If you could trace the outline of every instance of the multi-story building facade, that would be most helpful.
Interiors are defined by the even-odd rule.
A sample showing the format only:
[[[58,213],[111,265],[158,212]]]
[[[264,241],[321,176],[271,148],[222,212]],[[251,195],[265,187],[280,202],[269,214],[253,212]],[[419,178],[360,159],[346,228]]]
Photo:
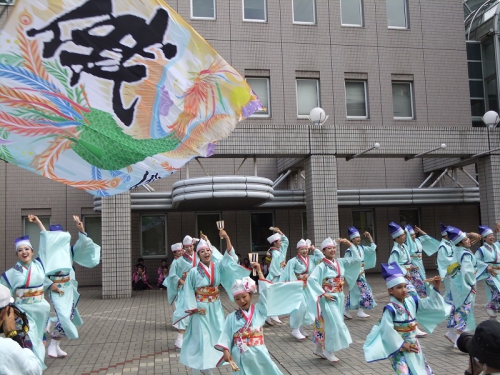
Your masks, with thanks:
[[[139,189],[127,194],[95,200],[90,195],[32,174],[6,163],[0,164],[0,211],[5,213],[0,219],[0,269],[5,269],[14,263],[13,239],[24,233],[37,233],[25,218],[29,212],[74,231],[70,215],[82,215],[90,235],[103,244],[102,264],[94,270],[78,270],[80,285],[102,285],[104,298],[130,296],[130,272],[137,257],[144,257],[152,278],[162,257],[170,257],[170,244],[181,241],[185,234],[196,236],[201,230],[218,243],[215,221],[222,219],[237,251],[244,258],[248,252],[265,250],[270,226],[277,226],[289,236],[291,256],[298,240],[306,236],[318,244],[326,237],[347,236],[347,227],[352,225],[372,233],[378,246],[378,261],[387,261],[392,243],[386,226],[390,222],[418,224],[431,235],[438,237],[440,221],[472,232],[480,222],[493,224],[500,206],[497,176],[500,158],[488,152],[500,146],[498,131],[472,127],[462,4],[455,1],[356,0],[169,0],[169,4],[189,22],[233,66],[244,76],[261,99],[266,109],[239,124],[230,138],[219,142],[214,157],[194,160],[169,178],[151,183],[153,190]],[[321,125],[311,123],[307,116],[313,107],[322,107],[329,118]],[[426,265],[434,268],[434,258],[427,258]]]

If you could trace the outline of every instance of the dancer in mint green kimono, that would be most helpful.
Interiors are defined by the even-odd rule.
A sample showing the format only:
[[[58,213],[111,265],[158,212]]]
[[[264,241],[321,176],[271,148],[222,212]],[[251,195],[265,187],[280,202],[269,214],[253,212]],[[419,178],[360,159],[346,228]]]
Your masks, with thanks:
[[[352,291],[348,294],[346,308],[343,315],[348,319],[352,319],[352,317],[347,310],[358,310],[357,315],[360,318],[367,318],[371,316],[365,313],[364,309],[369,310],[373,309],[376,305],[371,288],[366,279],[365,270],[368,269],[374,268],[376,264],[376,252],[377,246],[374,242],[369,232],[365,231],[363,235],[370,240],[370,246],[365,246],[361,245],[361,236],[359,232],[355,227],[352,226],[348,228],[348,233],[353,245],[345,251],[344,258],[359,258],[361,261],[361,270],[356,281],[357,288],[352,288]]]
[[[313,271],[307,280],[313,292],[320,297],[308,300],[310,310],[316,309],[315,330],[313,336],[313,341],[316,345],[313,354],[326,359],[334,364],[339,361],[334,352],[349,347],[352,341],[349,331],[344,322],[343,315],[345,304],[345,297],[343,291],[345,280],[352,290],[356,285],[356,281],[361,269],[361,260],[357,258],[335,258],[337,248],[335,242],[330,238],[326,238],[321,245],[324,256],[323,260]],[[351,242],[346,239],[340,239],[341,243],[352,246]]]
[[[15,240],[15,244],[18,261],[14,267],[6,271],[0,279],[0,283],[9,288],[12,296],[15,300],[15,306],[27,315],[29,330],[23,337],[26,347],[31,348],[45,370],[46,367],[44,363],[45,355],[45,348],[43,340],[45,326],[50,313],[50,306],[44,297],[44,285],[45,277],[44,260],[41,253],[39,258],[33,259],[34,252],[28,236],[23,236]],[[51,287],[57,290],[57,285]]]
[[[456,263],[455,256],[455,247],[448,237],[446,229],[448,227],[440,223],[440,227],[442,239],[438,248],[437,257],[437,267],[440,277],[443,279],[445,287],[444,299],[451,307],[451,311],[447,326],[447,331],[444,336],[448,340],[453,344],[456,342],[456,334],[453,321],[454,310],[455,310],[451,293],[451,277],[448,273],[448,268],[451,264]]]
[[[487,298],[487,303],[485,306],[485,310],[491,318],[496,318],[499,313],[500,315],[500,288],[499,290],[500,282],[500,243],[496,242],[493,230],[486,226],[479,226],[480,234],[483,237],[484,243],[475,253],[476,259],[485,263],[492,267],[494,270],[488,277],[484,279]]]
[[[394,242],[390,255],[388,263],[396,263],[400,268],[402,273],[406,279],[408,292],[412,295],[416,296],[418,295],[416,286],[423,285],[423,280],[418,272],[417,267],[412,264],[411,252],[406,243],[407,237],[410,235],[404,231],[398,224],[391,222],[389,225],[389,230]],[[416,330],[417,337],[423,337],[427,336],[427,333],[420,330],[417,325]]]
[[[37,217],[33,217],[40,227],[41,231],[40,238],[40,254],[45,258],[46,286],[57,285],[57,289],[49,291],[49,296],[57,316],[50,318],[47,330],[51,335],[52,340],[46,352],[52,358],[66,357],[67,353],[60,348],[61,338],[75,339],[79,338],[77,327],[84,324],[77,309],[80,296],[77,290],[78,285],[73,267],[73,261],[85,268],[93,268],[99,264],[101,255],[101,248],[88,237],[83,224],[79,217],[74,215],[73,218],[79,231],[78,239],[74,246],[70,245],[71,237],[70,233],[63,231],[62,225],[50,225],[50,231],[46,231],[42,224]]]
[[[299,281],[273,284],[265,279],[258,263],[252,263],[252,267],[258,271],[260,298],[256,304],[251,303],[252,293],[256,293],[255,281],[248,277],[235,281],[231,289],[232,294],[239,308],[227,316],[222,331],[215,348],[223,352],[223,356],[218,364],[224,361],[236,366],[239,370],[231,373],[237,375],[254,375],[258,374],[273,375],[283,375],[272,360],[265,345],[264,339],[263,326],[268,315],[280,315],[287,314],[299,307],[303,292],[303,283]]]
[[[418,227],[415,225],[415,229],[410,225],[406,225],[406,230],[407,234],[405,243],[410,252],[411,258],[411,264],[415,267],[409,272],[412,278],[412,283],[418,294],[422,298],[426,296],[426,287],[423,281],[426,279],[426,274],[424,265],[422,260],[423,252],[430,256],[437,252],[440,244],[440,242],[429,236]],[[415,231],[421,234],[417,239]]]
[[[184,332],[190,320],[190,317],[180,320],[185,314],[185,309],[182,305],[183,300],[183,286],[188,273],[193,267],[196,267],[198,260],[194,247],[197,240],[187,234],[183,240],[182,244],[174,244],[171,248],[174,254],[182,254],[173,261],[170,268],[169,275],[163,284],[167,287],[167,296],[169,305],[175,303],[175,308],[172,319],[174,326],[178,331],[177,336],[175,341],[175,345],[178,349],[182,348]]]
[[[298,308],[294,310],[290,313],[290,325],[292,329],[291,334],[299,341],[305,340],[308,336],[302,326],[305,325],[313,324],[315,319],[315,310],[308,311],[306,300],[309,298],[315,298],[307,282],[308,277],[315,267],[321,261],[324,256],[320,250],[314,248],[309,240],[301,239],[297,244],[297,256],[288,261],[280,277],[280,282],[303,281],[304,285],[303,293],[301,297],[302,301]],[[313,255],[308,255],[309,249],[313,249]]]
[[[271,256],[271,261],[268,272],[267,279],[272,282],[278,282],[281,274],[286,265],[287,249],[288,251],[289,242],[288,238],[276,227],[271,228],[275,233],[271,236],[266,239],[271,244],[271,248],[267,251]],[[269,325],[273,325],[275,323],[282,324],[281,320],[276,316],[270,316],[266,321]]]
[[[439,292],[441,278],[437,277],[433,279],[433,289],[427,284],[427,298],[421,298],[416,295],[409,296],[406,281],[397,263],[382,264],[382,275],[386,281],[386,285],[391,296],[389,304],[384,307],[382,318],[378,325],[374,326],[368,336],[363,347],[366,361],[371,362],[382,360],[389,358],[395,375],[433,375],[432,370],[428,365],[417,338],[416,330],[417,320],[428,332],[432,332],[436,326],[446,319],[450,312],[450,306],[446,304]]]
[[[476,293],[476,281],[484,279],[488,277],[488,272],[494,273],[492,267],[477,259],[470,250],[471,242],[467,234],[456,228],[449,226],[447,229],[448,237],[455,246],[455,252],[456,262],[448,267],[448,272],[451,278],[451,291],[453,302],[455,309],[454,314],[450,315],[449,324],[447,324],[455,329],[454,345],[456,348],[456,341],[461,333],[475,329],[476,325],[474,311],[474,305]]]
[[[201,239],[197,246],[197,251],[199,259],[197,266],[189,271],[183,287],[183,299],[181,303],[187,315],[191,315],[191,320],[186,329],[180,355],[180,362],[193,369],[193,374],[200,374],[200,370],[205,374],[211,374],[211,368],[216,367],[220,355],[214,346],[219,338],[224,324],[224,315],[220,299],[219,287],[222,284],[226,290],[230,290],[235,280],[248,276],[249,270],[237,264],[238,259],[231,245],[230,239],[225,231],[221,230],[218,234],[226,240],[227,250],[222,259],[218,260],[212,259],[212,251],[216,249],[206,241]]]

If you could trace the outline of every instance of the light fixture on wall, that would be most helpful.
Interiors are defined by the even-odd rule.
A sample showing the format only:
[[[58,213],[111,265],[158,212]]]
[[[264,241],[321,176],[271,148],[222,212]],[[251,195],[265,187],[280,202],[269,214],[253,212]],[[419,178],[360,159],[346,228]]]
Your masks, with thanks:
[[[417,158],[435,151],[442,149],[446,149],[447,145],[443,143],[441,145],[435,148],[418,154],[411,156],[409,156],[405,157],[405,161],[411,160],[412,159]]]
[[[355,158],[368,152],[374,149],[376,149],[380,148],[380,144],[378,143],[373,143],[375,144],[371,147],[363,151],[358,153],[351,156],[346,157],[346,161],[350,161],[350,160]]]
[[[314,125],[319,126],[323,125],[325,123],[329,116],[327,116],[325,112],[322,108],[318,107],[316,107],[311,110],[309,115],[309,119]]]

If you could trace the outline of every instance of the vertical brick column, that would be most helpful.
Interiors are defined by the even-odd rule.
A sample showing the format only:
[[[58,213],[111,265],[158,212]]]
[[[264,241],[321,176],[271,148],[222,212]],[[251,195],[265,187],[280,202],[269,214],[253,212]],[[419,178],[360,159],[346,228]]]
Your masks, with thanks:
[[[493,228],[495,222],[500,221],[500,155],[493,155],[480,159],[478,162],[479,188],[480,194],[481,223],[489,226]]]
[[[339,236],[338,206],[337,193],[337,172],[336,157],[329,155],[312,155],[306,159],[305,165],[306,179],[306,200],[307,226],[308,236],[314,244],[319,245],[323,240],[329,236],[335,238]]]
[[[124,193],[114,196],[102,198],[102,209],[101,213],[102,219],[102,298],[106,299],[127,298],[131,297],[131,218],[130,193]]]

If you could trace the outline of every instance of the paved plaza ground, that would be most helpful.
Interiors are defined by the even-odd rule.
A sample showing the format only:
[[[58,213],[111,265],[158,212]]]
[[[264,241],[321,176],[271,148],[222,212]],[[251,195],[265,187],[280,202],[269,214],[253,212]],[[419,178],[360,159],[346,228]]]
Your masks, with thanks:
[[[180,353],[174,346],[176,331],[171,327],[172,307],[166,303],[166,291],[154,290],[133,293],[133,297],[129,299],[109,300],[101,300],[101,288],[81,288],[80,312],[84,320],[84,324],[80,329],[80,339],[72,341],[64,340],[62,347],[69,355],[63,359],[46,358],[47,369],[44,375],[85,374],[190,374],[192,372],[179,362]],[[357,318],[346,322],[352,335],[353,343],[348,349],[336,352],[341,361],[334,365],[313,355],[313,343],[309,340],[298,342],[290,334],[291,329],[288,325],[288,317],[283,318],[284,325],[265,328],[265,342],[273,358],[284,374],[347,374],[352,375],[393,374],[388,360],[369,364],[365,362],[362,349],[363,343],[372,326],[378,322],[384,305],[388,300],[387,291],[380,274],[368,274],[368,281],[372,285],[378,306],[373,310],[371,318],[362,320]],[[463,374],[466,367],[468,357],[452,349],[451,345],[443,336],[446,330],[446,323],[442,323],[432,335],[420,340],[424,352],[435,374]],[[483,309],[485,298],[483,284],[480,283],[475,311],[478,322],[488,319]],[[236,305],[230,302],[225,293],[221,299],[226,314],[234,310]],[[230,366],[225,366],[220,369],[213,370],[214,374],[230,374]],[[313,326],[308,326],[306,330],[311,334]]]

